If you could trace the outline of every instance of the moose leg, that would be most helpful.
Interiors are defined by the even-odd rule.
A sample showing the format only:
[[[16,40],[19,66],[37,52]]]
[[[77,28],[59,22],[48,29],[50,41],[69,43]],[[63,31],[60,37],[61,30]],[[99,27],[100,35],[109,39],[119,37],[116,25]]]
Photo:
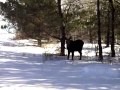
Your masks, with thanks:
[[[80,53],[80,59],[78,60],[81,60],[82,56],[82,52],[78,52]]]
[[[74,54],[74,50],[72,53],[72,59],[73,61]]]
[[[71,51],[68,51],[68,57],[67,57],[69,60],[70,52]]]

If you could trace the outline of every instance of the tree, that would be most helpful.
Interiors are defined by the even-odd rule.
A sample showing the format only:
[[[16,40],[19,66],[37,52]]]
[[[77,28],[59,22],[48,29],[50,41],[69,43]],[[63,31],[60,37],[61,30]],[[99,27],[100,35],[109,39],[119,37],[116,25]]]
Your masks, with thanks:
[[[51,36],[52,33],[55,33],[54,35],[56,35],[56,32],[55,32],[57,24],[53,24],[53,21],[59,21],[55,18],[57,18],[57,14],[54,13],[56,13],[55,9],[56,10],[55,0],[48,0],[50,1],[46,0],[19,0],[21,1],[15,0],[9,0],[5,3],[1,3],[1,9],[2,13],[8,20],[10,22],[18,27],[17,31],[23,35],[27,38],[33,38],[38,40],[38,44],[41,44],[41,39],[45,38],[49,38],[48,32]],[[52,31],[52,32],[49,31],[53,30]],[[55,25],[53,26],[50,25]],[[52,27],[56,27],[54,28]],[[49,28],[51,29],[48,29]]]
[[[111,15],[110,19],[110,23],[111,35],[111,56],[114,57],[115,57],[115,48],[114,50],[115,44],[115,36],[114,32],[115,34],[114,29],[114,25],[115,19],[114,21],[115,16],[114,18],[115,11],[113,3],[113,0],[109,0],[110,8],[110,15]]]
[[[60,24],[61,38],[61,53],[59,54],[64,55],[65,55],[65,23],[63,19],[64,19],[63,16],[61,5],[61,0],[57,0],[58,6],[58,13],[60,17]]]
[[[108,7],[108,13],[107,11],[108,15],[107,13],[108,18],[107,16],[108,20],[107,25],[108,29],[107,27],[107,31],[106,34],[107,32],[106,37],[106,47],[109,47],[110,41],[110,22],[109,24],[110,20],[110,15],[109,4]]]
[[[98,24],[97,22],[98,26],[98,41],[99,53],[99,58],[101,62],[103,59],[102,51],[101,38],[101,26],[100,13],[100,2],[101,1],[97,0],[97,14]]]

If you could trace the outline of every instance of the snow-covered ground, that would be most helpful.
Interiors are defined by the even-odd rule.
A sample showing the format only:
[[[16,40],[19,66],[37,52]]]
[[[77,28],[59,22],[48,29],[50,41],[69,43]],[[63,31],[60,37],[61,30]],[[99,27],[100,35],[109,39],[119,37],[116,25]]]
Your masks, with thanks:
[[[10,39],[15,35],[7,33],[6,31],[0,30],[0,90],[120,90],[120,64],[118,63],[113,63],[112,65],[108,63],[101,63],[91,59],[87,61],[81,60],[82,61],[76,60],[73,63],[71,60],[67,60],[66,57],[61,57],[53,56],[47,53],[49,50],[49,52],[53,52],[55,51],[50,51],[50,48],[53,49],[55,48],[51,47],[47,50],[47,48],[42,48],[34,46],[30,45],[32,46],[25,45],[25,43],[20,41],[14,41]],[[89,51],[90,47],[91,46],[88,47],[89,44],[85,44],[83,54],[84,56],[87,55],[84,59],[88,57],[87,56],[95,54],[93,49],[93,52]],[[91,47],[93,47],[92,44]]]

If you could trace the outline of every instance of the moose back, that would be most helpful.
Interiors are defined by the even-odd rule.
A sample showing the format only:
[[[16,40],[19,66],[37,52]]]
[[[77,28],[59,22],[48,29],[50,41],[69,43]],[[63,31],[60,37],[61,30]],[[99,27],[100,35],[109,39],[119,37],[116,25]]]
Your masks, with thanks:
[[[80,55],[80,59],[79,57],[80,61],[82,57],[82,51],[84,43],[82,40],[78,40],[72,41],[74,40],[67,39],[66,41],[68,53],[68,60],[71,52],[72,54],[72,61],[73,59],[75,50],[76,51],[78,51]]]

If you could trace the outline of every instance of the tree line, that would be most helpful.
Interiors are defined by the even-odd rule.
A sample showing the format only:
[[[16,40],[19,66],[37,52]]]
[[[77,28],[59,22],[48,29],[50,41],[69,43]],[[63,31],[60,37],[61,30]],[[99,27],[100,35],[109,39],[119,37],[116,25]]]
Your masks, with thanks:
[[[65,41],[66,37],[70,36],[74,36],[74,39],[79,38],[91,43],[97,42],[99,47],[99,58],[102,59],[102,43],[105,43],[107,47],[111,46],[111,56],[113,57],[115,56],[115,52],[114,47],[115,47],[115,43],[119,43],[118,41],[120,38],[120,29],[119,31],[120,25],[120,1],[118,0],[6,0],[6,3],[0,2],[0,11],[2,16],[4,16],[5,20],[13,26],[16,30],[17,39],[18,38],[32,38],[37,40],[39,45],[43,44],[42,43],[41,41],[45,39],[45,40],[56,39],[60,41],[61,43],[61,50],[60,54],[65,56]],[[9,26],[10,25],[6,26],[5,27],[9,27]],[[2,28],[4,28],[4,27],[3,25]]]

